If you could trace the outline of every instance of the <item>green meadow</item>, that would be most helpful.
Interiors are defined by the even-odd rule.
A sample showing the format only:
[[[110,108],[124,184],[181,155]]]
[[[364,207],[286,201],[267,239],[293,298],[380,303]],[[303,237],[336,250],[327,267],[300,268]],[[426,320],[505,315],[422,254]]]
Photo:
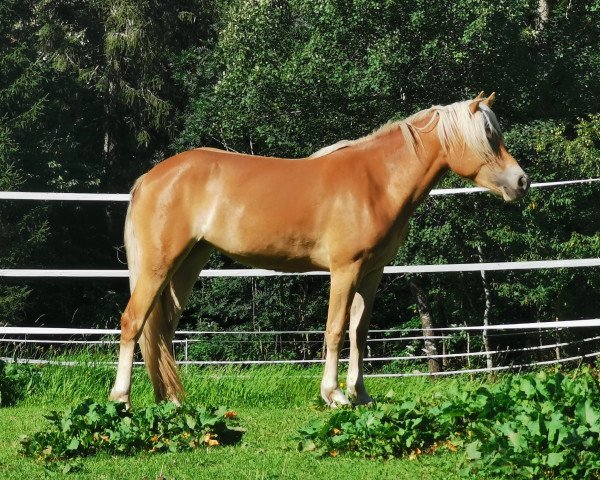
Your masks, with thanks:
[[[432,455],[421,455],[413,459],[372,460],[346,455],[319,459],[310,453],[298,451],[297,431],[314,420],[325,417],[330,413],[319,406],[318,397],[320,368],[265,367],[248,369],[199,368],[189,367],[182,370],[183,381],[187,391],[186,402],[201,405],[225,405],[237,413],[240,424],[246,431],[242,441],[234,446],[203,448],[183,453],[142,453],[131,456],[113,456],[101,454],[84,458],[79,471],[65,475],[46,471],[42,463],[20,454],[20,435],[30,435],[48,425],[45,416],[54,410],[61,411],[88,398],[101,402],[105,402],[115,369],[105,366],[83,367],[46,366],[33,369],[29,396],[12,406],[0,408],[0,470],[3,480],[46,478],[50,475],[73,479],[298,479],[344,478],[349,479],[402,479],[459,478],[458,471],[465,455],[460,452],[438,452]],[[416,398],[429,398],[454,386],[481,384],[485,379],[470,379],[466,377],[432,380],[425,378],[395,379],[369,379],[367,384],[374,395],[383,395],[390,391]],[[152,405],[153,399],[150,384],[142,368],[134,370],[132,398],[134,409]]]

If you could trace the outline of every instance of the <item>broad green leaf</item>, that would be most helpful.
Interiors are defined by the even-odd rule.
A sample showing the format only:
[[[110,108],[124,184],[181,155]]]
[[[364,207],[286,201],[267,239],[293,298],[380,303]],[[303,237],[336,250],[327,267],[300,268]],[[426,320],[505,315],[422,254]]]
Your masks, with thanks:
[[[61,428],[62,432],[67,432],[71,427],[73,423],[71,419],[69,418],[62,418],[61,421]]]
[[[482,454],[480,450],[481,444],[481,442],[477,440],[466,445],[465,449],[467,456],[468,459],[473,460],[477,460],[481,458]]]
[[[73,437],[67,446],[67,450],[77,450],[79,447],[80,443],[79,439]]]
[[[193,430],[196,427],[197,423],[195,419],[190,415],[186,415],[185,418],[186,423],[189,428]]]
[[[564,461],[565,453],[563,452],[552,452],[554,453],[549,453],[547,457],[546,464],[550,467],[554,467],[558,466]]]
[[[520,386],[520,390],[524,392],[527,397],[531,397],[536,393],[536,389],[535,385],[531,379],[527,378],[522,378]]]
[[[544,423],[546,427],[548,432],[548,441],[551,443],[558,442],[558,438],[562,437],[558,433],[562,430],[564,430],[563,415],[559,412],[553,412],[549,420]]]
[[[589,425],[591,430],[597,433],[600,433],[600,414],[596,411],[592,405],[592,400],[589,398],[584,401],[580,401],[576,407],[576,414],[580,421],[584,422]]]

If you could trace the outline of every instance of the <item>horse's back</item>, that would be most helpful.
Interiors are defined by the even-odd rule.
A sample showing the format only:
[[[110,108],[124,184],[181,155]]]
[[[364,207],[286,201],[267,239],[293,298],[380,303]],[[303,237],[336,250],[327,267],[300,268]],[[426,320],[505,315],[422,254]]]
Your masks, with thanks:
[[[388,242],[389,221],[384,189],[385,178],[374,182],[372,163],[361,150],[343,149],[322,157],[296,160],[246,155],[210,149],[197,149],[181,153],[160,163],[145,176],[142,187],[144,194],[140,202],[147,202],[146,211],[159,212],[162,223],[152,229],[162,228],[168,237],[174,229],[181,230],[197,241],[204,241],[243,263],[256,267],[295,271],[331,268],[334,263],[347,262],[369,251],[382,241]]]

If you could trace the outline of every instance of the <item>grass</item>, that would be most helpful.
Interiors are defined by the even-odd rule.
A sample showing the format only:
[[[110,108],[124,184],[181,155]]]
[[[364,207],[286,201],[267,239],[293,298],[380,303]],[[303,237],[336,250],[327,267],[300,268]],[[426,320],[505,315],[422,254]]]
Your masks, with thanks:
[[[361,479],[425,479],[442,477],[447,480],[457,478],[462,454],[449,452],[433,455],[422,455],[415,459],[376,461],[345,456],[317,460],[312,454],[297,452],[294,433],[313,419],[326,413],[314,407],[319,387],[320,368],[265,367],[249,369],[229,368],[200,369],[189,367],[181,372],[188,394],[187,401],[203,405],[226,405],[238,413],[241,424],[247,431],[240,445],[176,454],[141,454],[130,457],[95,456],[84,459],[82,471],[67,476],[71,479],[156,479],[162,473],[166,479],[311,479],[334,478]],[[61,410],[88,397],[104,402],[114,376],[113,367],[75,367],[71,368],[47,366],[39,369],[34,394],[16,406],[0,409],[0,471],[3,479],[30,479],[45,478],[46,474],[42,466],[18,453],[20,435],[32,433],[44,427],[44,415],[53,410]],[[477,381],[462,377],[433,381],[423,378],[399,379],[370,379],[367,384],[373,394],[384,394],[391,389],[410,392],[416,396],[430,397],[437,391],[443,391],[453,384]],[[150,386],[143,369],[135,369],[133,385],[133,408],[151,404],[153,400]]]

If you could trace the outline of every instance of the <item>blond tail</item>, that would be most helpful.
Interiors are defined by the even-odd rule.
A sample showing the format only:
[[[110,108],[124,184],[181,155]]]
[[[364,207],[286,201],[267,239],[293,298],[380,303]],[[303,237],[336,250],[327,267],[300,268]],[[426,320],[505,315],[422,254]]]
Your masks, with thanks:
[[[183,388],[177,372],[177,367],[172,352],[172,340],[174,333],[174,322],[178,319],[176,311],[177,305],[169,284],[164,289],[145,323],[139,342],[146,368],[153,385],[156,401],[169,400],[179,403],[183,393]],[[136,237],[131,215],[135,194],[142,184],[144,175],[136,181],[131,191],[131,200],[127,212],[125,224],[125,246],[127,254],[129,272],[130,290],[132,293],[138,279],[140,259],[140,246]]]

